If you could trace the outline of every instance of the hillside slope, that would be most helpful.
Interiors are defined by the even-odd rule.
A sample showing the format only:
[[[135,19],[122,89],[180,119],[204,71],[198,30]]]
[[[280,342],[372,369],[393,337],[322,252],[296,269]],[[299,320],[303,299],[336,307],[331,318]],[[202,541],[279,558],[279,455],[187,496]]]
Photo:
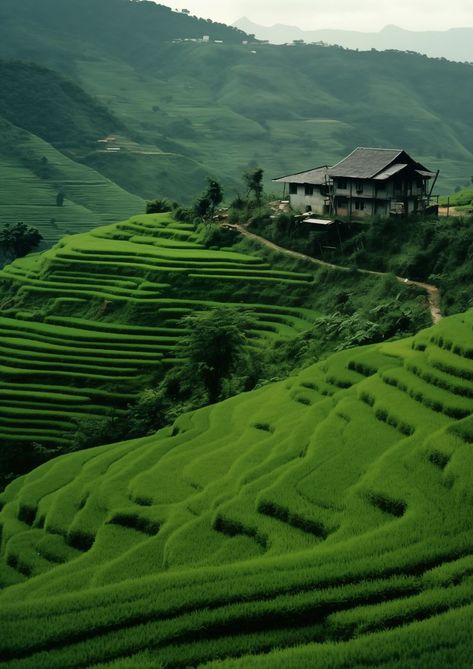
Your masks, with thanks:
[[[0,78],[2,82],[2,94],[0,98],[0,116],[13,124],[26,130],[58,148],[77,148],[84,145],[96,145],[98,139],[109,134],[123,131],[123,126],[108,110],[71,81],[50,70],[34,64],[8,61],[0,61]]]
[[[82,231],[103,223],[127,217],[145,208],[141,197],[130,194],[97,171],[77,161],[79,153],[95,149],[99,139],[124,129],[123,125],[112,116],[108,110],[71,81],[50,70],[29,63],[0,61],[0,78],[2,82],[0,101],[0,174],[2,185],[0,192],[0,224],[22,221],[39,229],[45,241],[49,245],[64,235]],[[58,194],[65,198],[63,206],[58,206]]]
[[[137,216],[126,222],[96,229],[89,233],[67,237],[51,250],[16,261],[0,272],[0,330],[2,342],[0,348],[0,436],[3,442],[13,446],[34,442],[48,446],[68,444],[78,420],[108,415],[113,410],[120,414],[139,392],[177,361],[173,352],[185,329],[179,319],[193,311],[241,303],[254,312],[257,324],[254,334],[255,342],[290,337],[309,327],[316,314],[310,309],[301,308],[313,288],[314,274],[279,270],[260,258],[242,253],[205,249],[190,225],[174,221],[169,214]]]
[[[78,152],[80,158],[133,193],[149,199],[159,194],[188,202],[202,189],[206,173],[221,179],[230,197],[241,187],[241,171],[257,163],[265,169],[268,187],[270,178],[322,164],[333,164],[357,146],[402,147],[432,169],[441,169],[440,192],[451,192],[468,178],[473,157],[473,70],[471,65],[431,59],[416,54],[396,52],[359,52],[316,46],[243,45],[246,35],[236,30],[174,12],[153,3],[124,0],[43,0],[4,0],[0,12],[0,55],[11,58],[30,58],[66,73],[111,109],[132,135],[119,137],[114,147],[122,149],[114,154],[94,151]],[[212,37],[209,45],[177,40],[205,36]]]
[[[341,668],[373,666],[394,669],[469,667],[473,645],[471,638],[473,543],[471,486],[473,426],[473,310],[403,341],[345,351],[303,371],[297,376],[185,416],[152,437],[81,452],[54,460],[13,483],[1,497],[3,580],[8,586],[2,596],[2,665],[11,669],[70,667],[158,668],[195,667],[219,659],[211,668],[282,667]]]
[[[157,386],[170,366],[183,363],[174,350],[188,331],[180,319],[195,312],[229,305],[250,311],[256,321],[250,343],[254,354],[278,341],[282,342],[303,337],[288,355],[294,365],[310,344],[312,326],[317,317],[345,308],[346,318],[362,311],[368,328],[381,321],[386,310],[398,313],[387,326],[391,337],[396,318],[409,322],[408,313],[422,324],[430,319],[424,292],[379,277],[313,267],[300,261],[290,261],[250,247],[207,248],[193,226],[175,221],[170,214],[136,216],[129,220],[65,238],[49,251],[17,260],[0,271],[0,435],[3,445],[0,474],[23,473],[25,456],[36,445],[67,448],[79,421],[122,415],[143,389]],[[302,333],[310,335],[305,342]],[[334,338],[331,350],[338,344]]]
[[[142,199],[129,193],[93,169],[75,161],[40,138],[0,118],[0,177],[3,185],[0,191],[0,224],[22,221],[39,229],[48,247],[63,236],[90,229],[98,225],[128,217],[145,207]],[[63,206],[56,205],[59,192],[64,196]]]

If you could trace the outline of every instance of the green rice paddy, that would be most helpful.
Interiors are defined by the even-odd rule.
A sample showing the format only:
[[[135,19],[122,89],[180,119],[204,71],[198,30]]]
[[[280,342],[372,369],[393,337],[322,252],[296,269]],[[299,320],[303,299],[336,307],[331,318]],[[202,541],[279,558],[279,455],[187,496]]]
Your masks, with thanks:
[[[127,192],[95,170],[71,159],[45,141],[0,119],[0,180],[2,184],[0,191],[0,219],[2,224],[22,221],[40,230],[47,246],[57,241],[65,234],[72,234],[88,230],[98,225],[126,218],[145,206],[142,199]],[[56,197],[60,191],[65,196],[64,207],[56,206]],[[42,161],[47,161],[47,176],[41,172]]]
[[[0,439],[11,445],[33,442],[48,447],[69,443],[79,421],[123,413],[141,390],[161,378],[166,368],[180,360],[175,348],[187,331],[181,323],[182,316],[227,304],[246,308],[254,314],[255,324],[250,343],[255,348],[275,339],[285,339],[307,329],[315,317],[315,312],[299,305],[313,288],[314,274],[276,268],[259,257],[227,250],[210,250],[202,246],[192,226],[176,222],[168,214],[136,216],[127,221],[99,228],[89,233],[66,237],[51,250],[12,262],[0,274],[2,297],[0,304]]]
[[[473,417],[473,310],[450,318],[410,339],[343,351],[291,378],[186,415],[153,436],[58,457],[10,485],[2,495],[2,580],[6,587],[0,598],[3,635],[0,666],[8,669],[82,667],[110,669],[199,667],[208,669],[341,668],[439,669],[471,667],[473,595],[472,469]],[[89,237],[65,241],[64,253],[90,257]],[[215,255],[213,263],[224,276],[239,257]],[[54,277],[56,252],[30,262],[29,276],[35,277],[35,262],[48,264]],[[25,332],[34,332],[38,343],[51,323],[24,323]],[[121,260],[113,259],[115,273],[132,255],[133,241],[127,240]],[[145,219],[137,219],[122,226],[122,234],[149,224]],[[99,347],[103,330],[82,328]],[[60,398],[79,407],[81,391]],[[58,341],[73,329],[71,324],[58,326]],[[130,369],[118,354],[113,363],[122,372]],[[239,259],[258,272],[258,259]],[[180,261],[197,262],[191,248]],[[107,301],[123,299],[112,291],[106,287]],[[59,391],[50,387],[50,403]],[[76,357],[89,358],[86,349]]]

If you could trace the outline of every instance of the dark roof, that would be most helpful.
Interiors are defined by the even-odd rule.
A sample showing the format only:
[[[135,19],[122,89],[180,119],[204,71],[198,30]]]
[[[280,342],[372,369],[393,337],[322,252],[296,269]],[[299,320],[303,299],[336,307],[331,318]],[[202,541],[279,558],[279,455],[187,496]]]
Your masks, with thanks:
[[[389,167],[376,175],[374,178],[376,180],[386,180],[405,169],[409,165],[400,163],[395,163]]]
[[[274,182],[316,185],[324,185],[329,178],[342,178],[386,180],[395,174],[410,166],[425,178],[430,178],[436,175],[410,157],[405,151],[398,149],[391,149],[358,147],[348,156],[331,168],[325,166],[275,179]]]
[[[311,170],[289,175],[272,180],[277,183],[291,183],[315,185],[325,185],[327,178],[328,170],[327,166],[323,166]]]
[[[353,151],[350,155],[338,163],[329,170],[330,176],[335,177],[358,178],[362,179],[367,178],[372,178],[382,171],[386,170],[394,161],[399,162],[405,162],[404,157],[410,158],[402,150],[396,149],[391,149],[369,148],[359,147]],[[408,162],[414,162],[411,158]]]

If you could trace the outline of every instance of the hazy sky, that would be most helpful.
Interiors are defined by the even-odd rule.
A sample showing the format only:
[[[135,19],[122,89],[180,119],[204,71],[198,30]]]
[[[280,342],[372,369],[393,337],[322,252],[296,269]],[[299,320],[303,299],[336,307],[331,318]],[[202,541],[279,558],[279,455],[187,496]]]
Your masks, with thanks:
[[[172,3],[165,0],[159,0],[160,4],[165,4],[175,9],[188,8],[192,14],[231,24],[242,16],[246,16],[255,22],[265,25],[280,23],[297,26],[304,29],[333,28],[376,31],[388,24],[395,24],[407,29],[418,30],[440,30],[455,27],[473,26],[473,0],[384,0],[339,0],[335,3],[328,0],[219,0],[176,0]]]

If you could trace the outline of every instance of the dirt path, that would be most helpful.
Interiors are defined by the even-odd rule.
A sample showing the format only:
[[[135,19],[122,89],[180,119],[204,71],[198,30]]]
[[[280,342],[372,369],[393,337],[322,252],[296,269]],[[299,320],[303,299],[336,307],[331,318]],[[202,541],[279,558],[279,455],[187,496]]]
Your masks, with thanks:
[[[278,245],[273,242],[250,231],[242,225],[234,225],[226,223],[226,227],[232,228],[237,230],[244,236],[256,242],[265,246],[271,250],[280,253],[324,267],[341,271],[351,271],[350,268],[330,263]],[[427,294],[429,307],[433,324],[438,323],[442,318],[440,303],[440,292],[438,288],[430,284],[415,281],[405,278],[396,276],[396,280],[405,285],[415,286],[424,290]],[[356,270],[361,273],[377,276],[387,276],[386,273],[363,269]]]

